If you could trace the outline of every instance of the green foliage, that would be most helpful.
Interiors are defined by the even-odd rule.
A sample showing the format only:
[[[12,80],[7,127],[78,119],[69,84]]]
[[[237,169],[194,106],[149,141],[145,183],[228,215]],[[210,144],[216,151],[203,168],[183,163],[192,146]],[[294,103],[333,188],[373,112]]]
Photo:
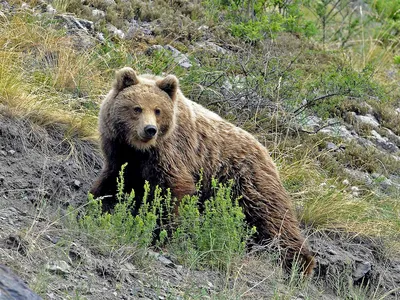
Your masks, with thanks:
[[[308,38],[315,34],[315,27],[312,21],[303,22],[301,15],[301,1],[259,0],[255,1],[249,0],[224,1],[216,0],[210,0],[205,2],[208,13],[212,14],[211,18],[218,19],[221,15],[221,11],[223,11],[228,22],[230,31],[233,36],[240,38],[248,42],[256,42],[262,40],[267,37],[276,37],[277,33],[285,31],[304,34]]]
[[[93,196],[89,195],[89,202],[85,214],[80,218],[79,223],[80,227],[88,233],[90,237],[101,241],[110,246],[114,245],[131,244],[140,248],[146,248],[153,242],[153,233],[157,225],[157,221],[161,210],[161,200],[170,203],[170,198],[166,200],[161,196],[161,189],[156,187],[153,200],[149,202],[149,197],[150,187],[147,182],[144,187],[144,194],[141,205],[136,215],[132,214],[135,204],[135,194],[133,190],[128,194],[124,192],[124,180],[123,175],[126,164],[122,166],[117,182],[118,186],[118,192],[117,196],[118,202],[115,206],[112,213],[106,212],[102,213],[102,203],[101,199],[93,199]]]
[[[399,55],[395,55],[397,56],[394,56],[393,60],[394,64],[399,65],[400,65],[400,56]]]
[[[350,39],[360,34],[363,27],[370,20],[367,18],[363,18],[362,12],[362,8],[354,6],[351,0],[323,0],[315,1],[305,0],[304,5],[313,15],[315,17],[316,23],[320,33],[319,37],[324,45],[327,42],[339,41],[341,46],[344,47]]]
[[[310,108],[320,116],[324,118],[340,116],[347,111],[344,110],[347,97],[363,100],[370,98],[380,97],[384,98],[384,89],[372,80],[373,70],[375,70],[371,67],[366,68],[359,73],[351,68],[344,66],[330,67],[326,72],[313,81],[307,86],[308,96],[306,94],[307,104],[296,110],[297,113],[304,111],[304,108]],[[328,96],[323,99],[322,95]]]
[[[372,7],[381,17],[389,19],[396,20],[394,21],[400,20],[400,13],[399,15],[400,7],[400,2],[397,0],[373,0],[375,1],[370,1]]]
[[[218,184],[216,180],[212,180],[212,187],[215,195],[204,203],[204,210],[202,213],[199,207],[199,200],[198,196],[188,196],[183,199],[179,209],[179,225],[172,235],[171,245],[174,251],[185,264],[189,264],[194,267],[204,267],[206,266],[214,268],[228,270],[235,259],[242,257],[245,253],[246,247],[246,242],[255,232],[255,228],[250,229],[245,224],[245,216],[239,204],[239,199],[232,199],[232,180],[228,185]]]
[[[185,196],[179,206],[179,216],[175,224],[173,219],[174,203],[169,190],[163,193],[160,187],[155,187],[154,195],[150,199],[150,186],[147,181],[144,187],[144,195],[138,209],[135,205],[135,192],[124,193],[124,164],[117,180],[118,191],[117,198],[118,202],[114,208],[113,212],[102,212],[102,199],[95,199],[90,195],[86,211],[78,222],[79,228],[85,232],[94,243],[100,241],[109,247],[125,245],[132,245],[139,250],[148,248],[154,241],[158,247],[165,246],[172,249],[179,256],[183,263],[196,267],[207,267],[228,270],[234,259],[244,256],[246,248],[246,242],[255,231],[255,229],[249,229],[245,222],[245,216],[239,204],[239,199],[232,199],[232,180],[228,185],[218,184],[216,180],[212,181],[214,196],[205,202],[203,207],[199,202],[199,196]],[[77,215],[70,209],[70,220],[76,219]],[[160,228],[156,237],[155,234],[156,228]],[[137,214],[132,213],[137,208]],[[200,190],[200,183],[196,187]]]
[[[258,20],[255,21],[251,20],[237,24],[233,23],[230,27],[232,35],[240,38],[246,41],[253,42],[261,40],[267,36],[270,37],[276,37],[276,34],[284,30],[284,26],[288,20],[287,20],[281,15],[277,13],[267,16],[263,16]]]

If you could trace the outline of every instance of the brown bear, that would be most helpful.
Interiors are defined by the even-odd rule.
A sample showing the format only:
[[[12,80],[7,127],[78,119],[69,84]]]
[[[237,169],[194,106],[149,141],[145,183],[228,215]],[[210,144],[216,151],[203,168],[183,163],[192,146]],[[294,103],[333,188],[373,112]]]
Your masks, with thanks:
[[[240,201],[245,213],[247,222],[257,228],[257,239],[261,242],[277,240],[286,266],[289,270],[297,258],[305,275],[311,275],[315,261],[300,232],[298,222],[292,210],[290,200],[282,184],[276,168],[267,150],[249,133],[235,126],[202,106],[187,99],[180,90],[178,80],[175,76],[169,75],[163,78],[150,75],[137,76],[133,69],[126,67],[116,72],[115,83],[100,107],[99,126],[101,145],[105,160],[102,173],[89,191],[96,197],[112,195],[103,199],[104,210],[110,210],[116,202],[116,179],[123,163],[128,163],[125,172],[125,191],[134,189],[139,200],[146,179],[151,184],[171,189],[172,194],[179,201],[183,196],[195,194],[199,172],[203,170],[201,197],[203,201],[211,195],[211,179],[215,178],[222,182],[233,178],[235,196],[242,196]]]

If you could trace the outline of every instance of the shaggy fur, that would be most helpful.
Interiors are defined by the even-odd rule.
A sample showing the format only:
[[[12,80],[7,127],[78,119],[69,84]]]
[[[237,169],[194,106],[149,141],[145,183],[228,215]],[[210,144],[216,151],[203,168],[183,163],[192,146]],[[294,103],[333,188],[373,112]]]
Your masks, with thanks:
[[[187,99],[180,91],[177,77],[170,75],[164,78],[149,75],[137,76],[131,68],[124,68],[116,73],[116,79],[113,87],[102,104],[100,112],[99,127],[105,161],[102,173],[91,189],[91,193],[96,197],[116,194],[116,178],[122,164],[128,162],[125,175],[126,190],[134,189],[139,200],[143,189],[144,181],[148,180],[152,184],[171,188],[172,194],[179,200],[185,195],[195,193],[195,184],[198,179],[199,170],[203,169],[204,178],[202,194],[203,200],[211,195],[210,184],[212,177],[217,178],[221,182],[231,178],[235,180],[235,193],[242,196],[241,204],[244,209],[248,223],[257,227],[259,241],[264,242],[276,238],[282,251],[286,268],[290,268],[297,257],[306,276],[312,273],[315,261],[302,236],[288,196],[283,187],[276,168],[266,149],[249,133],[233,125],[207,109]],[[104,198],[105,210],[111,209],[115,203],[115,197]],[[153,137],[146,136],[145,127],[150,125],[155,127],[157,131]]]

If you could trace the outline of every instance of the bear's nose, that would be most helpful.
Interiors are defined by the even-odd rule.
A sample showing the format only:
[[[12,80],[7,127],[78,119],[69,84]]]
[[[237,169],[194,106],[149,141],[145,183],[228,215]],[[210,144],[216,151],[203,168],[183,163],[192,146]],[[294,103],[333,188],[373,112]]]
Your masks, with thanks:
[[[157,132],[157,130],[156,126],[152,125],[147,125],[146,127],[145,125],[144,131],[146,135],[146,137],[150,137],[148,138],[154,137]]]

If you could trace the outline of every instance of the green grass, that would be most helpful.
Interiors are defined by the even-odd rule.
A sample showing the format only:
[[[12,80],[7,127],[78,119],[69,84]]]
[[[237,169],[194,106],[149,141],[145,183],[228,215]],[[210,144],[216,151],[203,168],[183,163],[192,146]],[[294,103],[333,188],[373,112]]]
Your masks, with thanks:
[[[70,228],[79,228],[88,239],[88,245],[106,253],[115,248],[130,244],[141,256],[151,245],[169,249],[178,257],[180,262],[194,269],[207,267],[213,269],[230,272],[232,265],[246,254],[246,243],[251,236],[255,232],[255,228],[249,229],[245,222],[245,216],[237,200],[232,199],[232,182],[226,185],[218,184],[214,179],[212,186],[215,195],[204,203],[204,211],[201,207],[198,196],[188,196],[183,198],[179,204],[178,211],[178,217],[174,215],[176,200],[172,199],[170,191],[162,191],[159,187],[155,187],[154,194],[150,193],[151,189],[147,181],[144,187],[144,195],[142,199],[137,199],[133,190],[129,193],[124,193],[124,170],[126,165],[123,165],[118,178],[118,186],[117,203],[112,212],[102,212],[102,199],[95,199],[89,194],[89,201],[83,212],[79,213],[77,209],[70,207],[67,214]],[[136,204],[137,200],[141,203],[138,210]],[[132,212],[137,209],[137,213],[133,216]],[[153,234],[157,228],[157,235]]]
[[[262,138],[268,143],[277,142],[288,145],[296,144],[299,139],[291,134],[292,113],[299,108],[304,98],[310,100],[327,93],[343,94],[311,105],[301,112],[306,115],[316,113],[326,117],[339,116],[353,104],[366,98],[373,107],[376,116],[389,128],[398,133],[397,116],[390,107],[393,100],[374,102],[374,98],[384,98],[386,87],[374,81],[373,69],[357,72],[353,70],[335,53],[315,50],[287,58],[275,57],[246,45],[244,50],[229,54],[217,60],[205,52],[192,52],[200,63],[187,70],[178,66],[166,51],[158,51],[149,56],[136,52],[124,41],[114,42],[110,40],[83,53],[74,47],[72,40],[61,31],[49,19],[39,19],[27,13],[22,12],[0,20],[0,71],[1,77],[0,100],[8,113],[20,117],[27,117],[44,126],[55,124],[61,125],[67,136],[77,135],[83,138],[95,139],[97,134],[96,126],[99,103],[110,87],[115,69],[128,64],[141,73],[146,72],[157,74],[173,73],[181,78],[181,88],[187,96],[218,112],[223,116]],[[336,182],[341,175],[339,163],[344,162],[349,166],[370,172],[395,173],[398,163],[374,150],[365,150],[356,145],[348,144],[344,153],[328,159],[326,155],[315,155],[318,151],[312,150],[301,141],[294,152],[310,153],[309,157],[297,157],[281,160],[282,176],[298,205],[305,207],[300,215],[303,221],[316,227],[375,228],[368,219],[368,211],[376,209],[374,202],[370,196],[365,199],[353,201],[345,190],[331,190],[319,187],[322,182]],[[277,110],[271,111],[269,107],[234,106],[232,102],[214,101],[221,98],[222,87],[227,81],[239,87],[233,90],[234,99],[240,99],[250,93],[256,93],[267,101],[278,104]],[[281,157],[294,156],[293,148],[284,146],[281,150]],[[342,67],[332,67],[330,60],[341,63]],[[313,138],[311,146],[319,147],[320,142]],[[327,173],[319,165],[329,167]],[[296,193],[308,196],[297,198]]]
[[[239,7],[229,15],[228,8],[223,6],[223,19],[215,19],[222,5],[219,0],[193,4],[185,1],[157,1],[152,8],[147,2],[135,1],[120,3],[115,7],[105,7],[101,1],[92,1],[92,6],[108,11],[107,21],[123,27],[123,18],[135,17],[143,21],[160,21],[155,37],[133,41],[119,41],[107,36],[106,42],[85,51],[77,49],[71,37],[51,18],[39,18],[23,10],[0,18],[0,112],[31,120],[39,125],[59,128],[67,138],[73,136],[97,140],[97,117],[99,105],[111,86],[115,69],[129,65],[141,73],[171,73],[179,76],[181,88],[187,97],[204,105],[257,136],[271,151],[280,171],[282,179],[294,202],[300,220],[311,230],[327,230],[360,234],[382,239],[386,245],[385,252],[398,254],[400,250],[399,195],[397,190],[385,195],[377,194],[374,187],[352,179],[349,185],[357,185],[361,191],[358,197],[342,181],[349,178],[342,166],[372,173],[376,172],[385,176],[398,175],[399,162],[385,153],[334,137],[328,138],[322,134],[308,135],[298,131],[295,118],[316,115],[344,120],[349,109],[363,115],[368,111],[365,102],[372,106],[372,114],[386,127],[400,135],[400,117],[395,110],[400,92],[398,87],[397,38],[387,33],[398,25],[387,21],[394,16],[377,6],[380,20],[372,30],[366,22],[348,42],[348,48],[337,50],[338,39],[327,40],[324,47],[317,42],[322,32],[308,35],[307,28],[289,27],[290,14],[274,19],[268,16],[281,14],[278,7],[258,8],[256,20],[235,20],[244,7]],[[186,197],[181,206],[179,224],[172,232],[161,230],[156,247],[176,253],[181,262],[194,268],[208,268],[236,272],[246,260],[244,243],[252,231],[243,224],[243,215],[235,200],[230,197],[230,187],[214,184],[215,193],[201,213],[195,197]],[[122,195],[113,214],[102,214],[99,200],[90,199],[86,212],[79,222],[72,218],[68,228],[82,229],[87,243],[105,252],[130,244],[140,256],[154,241],[153,232],[167,210],[160,203],[174,203],[169,195],[158,192],[154,195],[148,195],[141,211],[136,215],[130,214],[135,195]],[[202,38],[198,26],[208,23],[217,43],[232,51],[225,55],[189,47],[194,42]],[[167,51],[157,51],[149,56],[140,51],[155,43],[170,44],[184,52],[195,62],[189,70],[180,67]],[[60,12],[72,12],[82,17],[90,17],[90,11],[78,0],[61,0],[53,3]],[[307,9],[301,8],[296,14],[296,27],[317,22]],[[331,153],[324,150],[327,141],[346,146],[342,152]],[[246,291],[225,292],[220,293],[221,298],[239,297]],[[295,296],[300,284],[294,278],[288,294]],[[360,134],[368,136],[371,128],[356,128]],[[337,293],[347,297],[338,278]],[[364,291],[355,291],[354,299],[362,299]],[[105,31],[103,22],[98,22],[95,28]],[[227,97],[224,90],[230,83],[232,87]],[[275,298],[283,296],[277,286]],[[389,80],[387,72],[390,68],[394,74]],[[44,289],[39,279],[37,290]],[[201,298],[201,291],[195,290],[194,294]],[[312,102],[328,94],[335,95]],[[310,104],[302,108],[305,99]],[[286,32],[300,33],[297,37]],[[72,210],[69,215],[76,216],[76,211]],[[264,17],[268,22],[260,24]]]

